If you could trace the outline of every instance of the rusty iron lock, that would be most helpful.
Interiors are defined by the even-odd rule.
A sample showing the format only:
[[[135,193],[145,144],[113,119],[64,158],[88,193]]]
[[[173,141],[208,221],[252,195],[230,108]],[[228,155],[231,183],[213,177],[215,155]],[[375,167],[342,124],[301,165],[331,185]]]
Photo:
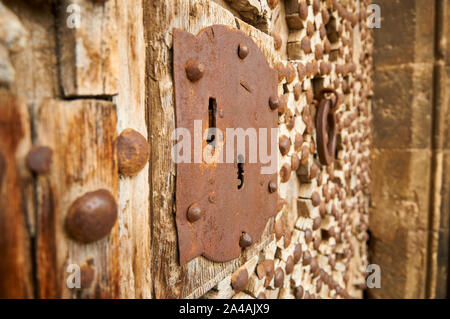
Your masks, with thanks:
[[[271,150],[271,134],[277,127],[277,72],[272,69],[261,51],[251,38],[240,31],[227,26],[213,25],[202,30],[196,35],[175,29],[173,36],[173,62],[175,94],[176,129],[187,129],[194,141],[181,151],[190,153],[188,162],[176,162],[176,220],[178,236],[180,265],[200,255],[217,262],[225,262],[239,257],[243,249],[256,243],[260,238],[269,218],[277,213],[277,170],[263,175],[260,170],[265,166],[259,159],[255,162],[248,159],[255,153],[261,154],[260,144],[257,151],[250,148],[250,138],[244,135],[245,151],[241,153],[237,147],[239,136],[228,135],[228,129],[241,130],[255,129],[261,135],[261,129],[266,129],[267,149]],[[198,161],[198,147],[195,143],[197,128],[200,128],[201,154],[207,149],[214,153],[223,149],[222,161],[205,162],[202,157]],[[234,147],[222,149],[231,140]],[[204,132],[210,130],[206,139]],[[224,134],[222,139],[218,131]],[[182,143],[178,137],[176,143]],[[184,135],[181,141],[186,141]]]
[[[318,104],[316,118],[317,149],[321,165],[330,165],[334,161],[336,149],[337,137],[336,115],[335,114],[338,99],[336,91],[331,89],[322,89],[319,93],[317,98]],[[332,94],[331,98],[324,97],[327,94]]]

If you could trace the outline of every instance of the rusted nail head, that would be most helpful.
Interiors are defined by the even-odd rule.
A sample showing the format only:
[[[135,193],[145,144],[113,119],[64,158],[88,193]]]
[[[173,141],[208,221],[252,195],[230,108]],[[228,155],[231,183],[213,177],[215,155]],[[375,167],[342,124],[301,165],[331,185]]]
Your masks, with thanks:
[[[249,52],[249,51],[248,47],[242,44],[240,44],[238,48],[238,55],[241,59],[245,59],[247,56]]]
[[[281,167],[280,172],[280,179],[282,183],[285,183],[289,181],[291,174],[291,168],[289,164],[286,163]]]
[[[186,74],[189,80],[193,82],[197,81],[202,78],[202,77],[204,73],[204,65],[193,60],[188,60],[185,65]]]
[[[274,272],[274,261],[272,260],[265,260],[263,264],[266,271],[266,276],[270,277],[271,278],[273,276]]]
[[[302,0],[299,4],[299,15],[302,20],[306,20],[306,19],[308,15],[308,6],[305,0]]]
[[[93,259],[89,259],[87,262],[80,267],[80,280],[81,288],[85,289],[90,287],[94,279],[95,275],[95,270],[93,264]]]
[[[250,246],[252,243],[252,237],[247,233],[243,232],[241,236],[239,241],[239,245],[244,248]]]
[[[276,240],[280,240],[284,232],[284,227],[282,222],[281,219],[279,219],[275,221],[275,234]]]
[[[291,158],[291,167],[293,171],[297,171],[297,170],[300,166],[300,160],[297,154],[293,154]]]
[[[288,274],[292,273],[294,265],[294,260],[292,256],[289,256],[287,260],[285,270],[286,270],[286,274]]]
[[[304,291],[302,286],[301,285],[297,287],[295,291],[295,298],[297,299],[301,299],[303,296]]]
[[[109,234],[115,223],[117,218],[117,204],[112,194],[108,190],[102,189],[95,191],[86,193],[74,201],[70,207],[66,220],[65,226],[68,233],[74,240],[84,243],[90,243],[101,239]]]
[[[306,243],[310,243],[312,240],[312,231],[310,229],[306,229],[305,232],[305,239]]]
[[[264,264],[265,263],[261,263],[257,265],[256,271],[257,275],[260,280],[264,278],[266,275],[266,270]]]
[[[274,40],[274,46],[275,50],[279,50],[281,48],[282,44],[282,39],[280,35],[278,34],[273,34],[273,36],[272,36]]]
[[[282,268],[278,267],[275,272],[274,282],[274,286],[277,288],[281,287],[283,286],[284,278],[284,270],[283,272]]]
[[[278,97],[270,97],[269,100],[269,105],[272,110],[274,110],[278,108],[279,106],[279,101]]]
[[[293,260],[296,265],[300,260],[302,253],[302,249],[301,244],[296,244],[295,249],[294,247]]]
[[[277,191],[277,183],[272,181],[270,182],[269,183],[268,188],[270,193],[273,193]]]
[[[203,213],[201,208],[200,207],[197,203],[193,203],[195,204],[190,205],[188,209],[187,216],[188,221],[192,223],[198,220],[202,217]]]
[[[310,264],[311,262],[311,255],[309,251],[305,251],[303,254],[303,265],[305,266]]]
[[[311,260],[310,267],[311,273],[315,273],[318,268],[318,264],[316,259],[315,258]]]
[[[312,205],[315,207],[319,206],[320,202],[320,196],[317,192],[313,192],[312,195]]]
[[[122,131],[122,132],[117,139],[117,150],[119,167],[119,171],[122,175],[131,176],[135,175],[142,170],[145,166],[149,159],[150,153],[149,145],[147,139],[138,132],[129,128]]]
[[[292,237],[291,232],[287,231],[286,231],[284,235],[284,248],[286,248],[290,245]]]
[[[231,282],[233,289],[235,292],[239,292],[245,289],[246,286],[248,282],[248,273],[246,269],[244,267],[233,274]]]
[[[27,155],[26,160],[27,165],[30,170],[36,173],[42,174],[48,172],[52,161],[52,155],[53,153],[51,148],[44,146],[36,146],[31,149]]]
[[[291,144],[289,136],[283,135],[279,137],[279,148],[282,156],[283,154],[283,156],[287,155],[290,149]]]
[[[315,230],[319,229],[321,223],[321,219],[320,217],[316,217],[313,221],[313,230]]]

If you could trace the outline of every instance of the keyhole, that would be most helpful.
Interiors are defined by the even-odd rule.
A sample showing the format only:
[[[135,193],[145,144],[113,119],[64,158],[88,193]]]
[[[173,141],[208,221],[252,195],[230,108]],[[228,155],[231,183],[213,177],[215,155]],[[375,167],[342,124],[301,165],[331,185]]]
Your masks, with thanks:
[[[240,181],[237,187],[239,189],[241,189],[243,187],[244,183],[244,159],[242,155],[238,155],[238,160],[237,158],[238,164],[237,163],[238,171],[238,180]]]
[[[210,132],[206,141],[214,147],[215,145],[214,140],[215,142],[215,138],[216,130],[215,132],[216,127],[217,107],[216,99],[211,97],[209,100],[208,111],[208,126],[210,130],[208,131]]]

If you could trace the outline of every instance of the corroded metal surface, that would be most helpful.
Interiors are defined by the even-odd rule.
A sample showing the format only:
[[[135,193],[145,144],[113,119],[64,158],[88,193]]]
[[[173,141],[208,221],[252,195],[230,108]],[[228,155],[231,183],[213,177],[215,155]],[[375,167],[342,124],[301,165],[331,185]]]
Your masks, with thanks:
[[[261,168],[269,164],[261,164],[259,153],[270,154],[270,136],[271,128],[277,128],[277,110],[269,105],[269,98],[277,96],[277,73],[269,65],[265,57],[252,39],[240,31],[226,26],[215,25],[204,29],[196,36],[180,30],[174,30],[174,56],[173,60],[175,85],[176,127],[188,129],[191,135],[191,163],[177,163],[176,198],[176,214],[180,259],[182,265],[200,254],[211,260],[222,262],[237,258],[245,247],[253,244],[259,240],[269,218],[276,214],[278,193],[269,182],[277,182],[276,168],[273,174],[261,174]],[[226,128],[255,128],[258,135],[260,128],[267,128],[267,143],[269,151],[258,149],[257,163],[250,163],[248,137],[246,141],[246,154],[237,154],[236,143],[232,149],[223,148],[223,163],[194,163],[195,149],[195,138],[194,127],[194,120],[202,120],[202,133],[212,125],[224,133],[223,145],[227,142]],[[194,205],[197,218],[188,218],[190,205]],[[228,151],[233,151],[234,163],[225,163]],[[209,141],[201,139],[201,148],[202,154]],[[239,155],[245,157],[244,162],[240,164]]]

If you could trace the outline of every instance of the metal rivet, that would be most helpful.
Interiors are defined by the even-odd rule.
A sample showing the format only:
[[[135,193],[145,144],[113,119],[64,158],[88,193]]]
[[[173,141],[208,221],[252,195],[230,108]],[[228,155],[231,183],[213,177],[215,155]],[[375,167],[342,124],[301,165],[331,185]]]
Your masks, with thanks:
[[[299,4],[299,15],[302,20],[306,20],[308,15],[308,6],[306,2],[307,1],[301,1]]]
[[[313,192],[311,196],[312,196],[312,205],[315,207],[319,206],[320,202],[320,196],[317,192]]]
[[[296,133],[294,144],[294,149],[295,151],[299,151],[303,143],[303,137],[300,133]]]
[[[321,219],[320,217],[316,217],[313,221],[313,227],[312,225],[313,230],[315,230],[319,229],[321,223]]]
[[[280,177],[280,181],[283,183],[285,183],[289,181],[291,174],[291,168],[289,164],[285,163],[281,168],[279,173]]]
[[[130,176],[135,175],[142,170],[145,166],[149,159],[150,153],[149,145],[147,139],[138,132],[132,129],[125,129],[119,136],[116,141],[117,145],[117,151],[119,167],[119,172],[123,175]]]
[[[257,275],[260,280],[264,278],[266,275],[266,270],[264,264],[265,263],[261,263],[257,265],[256,271]]]
[[[239,245],[244,248],[250,246],[252,243],[252,237],[247,233],[243,232],[241,236],[239,241]]]
[[[272,279],[274,275],[274,261],[272,260],[265,260],[264,262],[264,266],[266,270],[266,276],[264,286],[268,286]]]
[[[286,248],[290,245],[292,237],[291,233],[290,232],[286,230],[285,234],[284,235],[284,248]]]
[[[305,232],[305,239],[306,243],[310,243],[312,240],[312,231],[310,229],[306,229]]]
[[[279,149],[280,151],[283,156],[287,155],[290,149],[291,144],[289,136],[283,135],[279,137]]]
[[[188,221],[190,222],[194,222],[198,220],[202,217],[203,213],[201,208],[200,207],[197,203],[193,203],[195,204],[190,205],[188,209],[187,216]]]
[[[204,72],[204,65],[193,60],[188,60],[185,65],[186,74],[189,80],[194,82],[199,80],[203,76]]]
[[[93,258],[89,258],[80,268],[80,280],[80,284],[81,288],[86,289],[90,287],[94,279],[95,275],[94,260]]]
[[[303,296],[304,291],[302,286],[301,285],[297,287],[295,291],[295,298],[297,299],[301,299]]]
[[[272,110],[274,110],[278,108],[279,106],[279,101],[278,97],[270,97],[269,100],[269,105]]]
[[[317,271],[318,267],[318,264],[316,259],[314,259],[316,258],[312,259],[310,265],[310,270],[312,274],[313,272],[313,274]]]
[[[292,256],[289,256],[287,260],[285,270],[286,270],[286,274],[288,274],[292,273],[294,265],[294,260]]]
[[[273,193],[277,191],[277,183],[272,181],[273,182],[269,182],[268,188],[270,193]]]
[[[231,284],[234,291],[237,292],[244,290],[248,282],[248,272],[245,268],[241,268],[243,269],[239,269],[236,273],[234,273],[231,280]]]
[[[66,230],[72,238],[80,242],[89,243],[99,240],[109,234],[115,223],[117,218],[117,205],[113,195],[107,190],[101,189],[99,190],[87,193],[75,200],[70,207],[68,215],[66,217]]]
[[[248,47],[242,44],[240,44],[238,48],[238,55],[241,59],[245,59],[247,56],[249,52],[249,51]]]
[[[294,256],[293,260],[296,265],[299,261],[301,257],[302,253],[302,249],[301,244],[296,244],[295,248],[294,249]]]
[[[300,161],[297,154],[293,154],[291,158],[291,168],[293,171],[297,171],[297,169],[298,169],[300,165]]]
[[[26,158],[27,165],[30,170],[36,173],[44,173],[48,172],[51,164],[52,158],[53,153],[51,148],[44,146],[34,146],[29,152]]]
[[[282,44],[282,39],[279,34],[275,34],[272,36],[274,40],[274,46],[275,50],[279,50],[281,48]]]
[[[284,229],[282,221],[279,219],[275,221],[274,232],[275,230],[275,237],[277,241],[280,240],[284,232]]]
[[[278,267],[276,271],[275,270],[274,286],[275,288],[279,288],[283,286],[284,278],[284,270],[283,272],[282,268]]]

